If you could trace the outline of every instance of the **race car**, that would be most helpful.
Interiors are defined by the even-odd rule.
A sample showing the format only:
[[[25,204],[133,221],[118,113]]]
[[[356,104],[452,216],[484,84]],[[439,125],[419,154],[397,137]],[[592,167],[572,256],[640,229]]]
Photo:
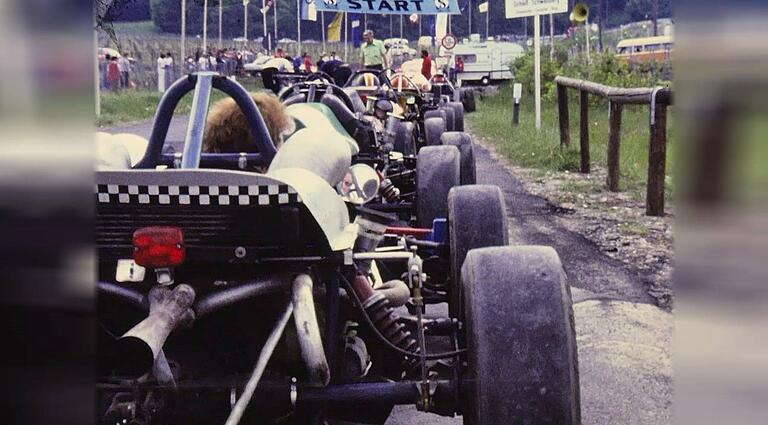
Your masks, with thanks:
[[[352,164],[355,143],[335,127],[331,116],[310,118],[277,150],[251,97],[236,81],[202,72],[178,81],[163,96],[144,157],[135,165],[96,171],[94,187],[98,265],[98,420],[104,424],[322,423],[337,421],[384,424],[394,405],[413,405],[422,411],[445,416],[463,415],[465,425],[580,424],[579,382],[570,292],[558,255],[549,247],[509,246],[505,204],[499,187],[468,185],[451,189],[447,221],[430,229],[396,226],[396,218],[368,207],[382,189],[379,173],[364,164]],[[181,156],[162,154],[168,126],[179,100],[191,91],[208,92],[214,87],[235,98],[256,134],[257,154],[202,154],[202,131],[189,131]],[[429,305],[448,302],[449,315],[434,315]],[[204,115],[191,115],[191,128],[204,130]],[[192,109],[201,111],[208,96],[202,95]],[[267,166],[266,172],[249,171],[256,165]]]

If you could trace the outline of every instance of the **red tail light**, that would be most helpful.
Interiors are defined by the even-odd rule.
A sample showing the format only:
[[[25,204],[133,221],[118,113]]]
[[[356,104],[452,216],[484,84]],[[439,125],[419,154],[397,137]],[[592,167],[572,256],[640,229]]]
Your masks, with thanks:
[[[184,243],[182,229],[175,227],[169,227],[157,226],[143,228],[136,230],[133,235],[134,255],[134,261],[139,265],[148,268],[162,268],[178,266],[184,262],[186,253]]]

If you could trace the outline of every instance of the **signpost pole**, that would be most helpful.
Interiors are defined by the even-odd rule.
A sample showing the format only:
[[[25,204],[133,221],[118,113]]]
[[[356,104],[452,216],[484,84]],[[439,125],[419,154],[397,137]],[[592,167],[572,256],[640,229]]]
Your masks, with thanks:
[[[588,18],[585,21],[585,36],[586,52],[587,64],[591,64],[590,53],[590,30],[589,26],[590,26]]]
[[[535,72],[535,123],[536,129],[541,129],[541,58],[540,39],[541,25],[540,14],[533,15],[534,21],[534,46],[535,54],[534,52]]]

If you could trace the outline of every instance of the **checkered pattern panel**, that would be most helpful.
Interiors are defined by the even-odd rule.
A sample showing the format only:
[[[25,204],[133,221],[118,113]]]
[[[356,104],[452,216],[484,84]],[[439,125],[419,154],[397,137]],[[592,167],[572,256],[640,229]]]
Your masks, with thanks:
[[[270,206],[302,203],[300,197],[294,189],[287,185],[229,186],[169,186],[147,185],[122,185],[100,184],[95,186],[98,204],[124,204],[157,205],[230,206]]]

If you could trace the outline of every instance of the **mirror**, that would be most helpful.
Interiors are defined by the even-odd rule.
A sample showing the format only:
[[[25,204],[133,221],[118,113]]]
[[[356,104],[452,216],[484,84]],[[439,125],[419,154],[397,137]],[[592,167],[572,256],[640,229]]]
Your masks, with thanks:
[[[337,185],[337,190],[345,201],[357,205],[361,205],[373,199],[378,195],[380,184],[380,179],[378,174],[374,169],[367,165],[363,164],[356,164],[351,167],[341,182]]]

